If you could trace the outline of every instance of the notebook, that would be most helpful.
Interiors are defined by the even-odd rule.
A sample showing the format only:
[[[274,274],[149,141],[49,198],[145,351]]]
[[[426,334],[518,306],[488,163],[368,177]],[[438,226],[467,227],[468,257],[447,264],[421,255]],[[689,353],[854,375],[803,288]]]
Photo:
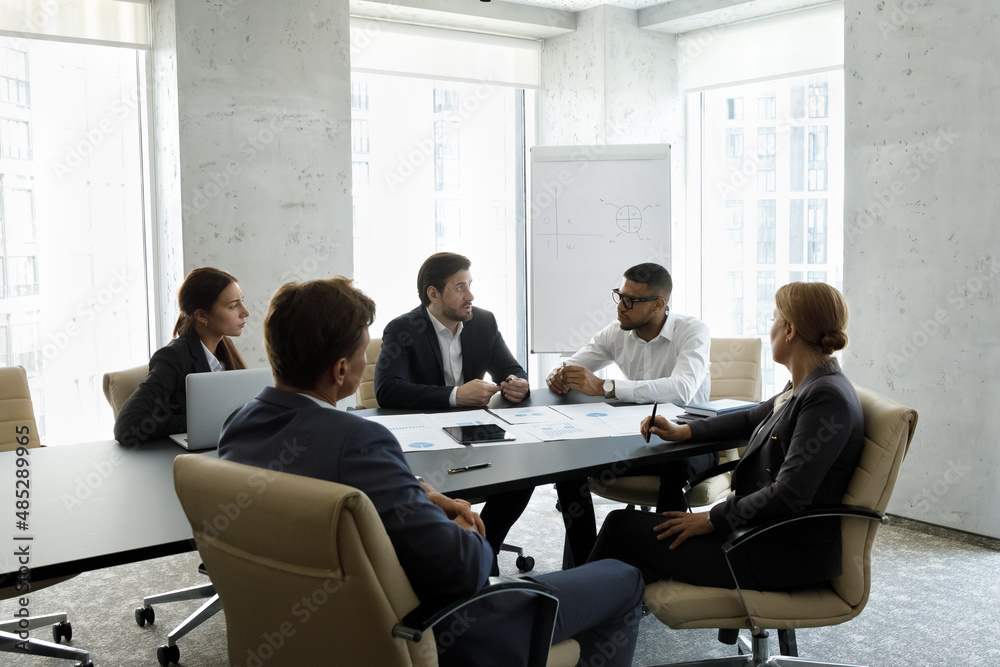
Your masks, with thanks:
[[[270,367],[219,372],[192,373],[186,376],[187,416],[188,433],[169,436],[173,441],[188,450],[214,449],[218,447],[222,425],[231,414],[255,397],[264,386],[274,386]]]

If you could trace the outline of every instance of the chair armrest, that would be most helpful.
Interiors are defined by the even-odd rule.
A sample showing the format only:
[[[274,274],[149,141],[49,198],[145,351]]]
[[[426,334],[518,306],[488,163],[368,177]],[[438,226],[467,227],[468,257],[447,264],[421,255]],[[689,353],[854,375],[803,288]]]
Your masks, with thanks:
[[[773,520],[754,527],[735,531],[729,535],[722,549],[726,553],[752,539],[774,528],[797,521],[823,517],[854,517],[880,521],[882,523],[888,523],[888,516],[866,507],[839,504],[813,507],[793,516]]]
[[[400,623],[395,625],[392,631],[392,636],[419,643],[423,632],[432,627],[445,618],[468,605],[487,597],[494,595],[514,592],[519,593],[531,593],[548,600],[540,600],[543,606],[539,613],[544,617],[535,622],[547,621],[550,628],[548,640],[551,644],[551,627],[554,623],[556,612],[558,608],[558,600],[550,593],[548,588],[532,581],[507,577],[490,577],[489,584],[471,596],[441,607],[429,603],[421,604],[405,616]],[[547,612],[551,606],[551,614]]]
[[[711,478],[724,473],[734,470],[740,461],[738,458],[725,462],[721,463],[689,479],[683,488],[683,494],[689,493],[691,489],[707,479]]]

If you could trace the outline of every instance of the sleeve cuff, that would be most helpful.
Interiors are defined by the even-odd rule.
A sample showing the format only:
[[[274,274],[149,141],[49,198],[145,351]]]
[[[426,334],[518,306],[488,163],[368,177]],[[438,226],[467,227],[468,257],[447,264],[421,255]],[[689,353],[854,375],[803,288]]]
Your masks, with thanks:
[[[635,393],[634,390],[634,382],[626,380],[615,380],[615,398],[623,402],[630,403],[634,402]]]
[[[449,405],[452,407],[458,407],[457,400],[457,392],[458,386],[452,388],[452,390],[449,396]]]

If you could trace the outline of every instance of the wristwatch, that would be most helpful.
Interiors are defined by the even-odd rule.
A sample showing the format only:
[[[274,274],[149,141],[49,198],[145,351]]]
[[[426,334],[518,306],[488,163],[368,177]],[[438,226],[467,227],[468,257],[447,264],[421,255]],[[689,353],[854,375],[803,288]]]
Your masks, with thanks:
[[[608,379],[604,381],[603,386],[604,396],[607,399],[613,398],[612,393],[615,388],[615,384],[613,380]]]

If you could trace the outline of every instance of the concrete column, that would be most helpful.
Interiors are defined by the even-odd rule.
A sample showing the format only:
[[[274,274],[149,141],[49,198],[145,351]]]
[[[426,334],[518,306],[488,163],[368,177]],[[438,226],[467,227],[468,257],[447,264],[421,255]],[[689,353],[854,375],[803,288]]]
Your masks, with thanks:
[[[1000,387],[996,374],[1000,364],[1000,226],[1000,162],[996,153],[1000,130],[1000,8],[992,3],[964,0],[947,3],[912,0],[888,3],[847,0],[845,40],[846,120],[845,211],[845,293],[853,309],[846,369],[853,381],[886,394],[918,410],[920,417],[915,442],[902,468],[889,510],[911,518],[1000,538],[1000,456],[998,450]]]
[[[351,183],[349,8],[348,1],[290,0],[272,3],[237,0],[156,0],[153,13],[154,31],[153,69],[156,206],[157,263],[162,283],[162,340],[169,337],[169,325],[176,314],[176,289],[187,270],[210,264],[234,274],[240,281],[252,317],[237,346],[251,366],[265,363],[261,325],[271,293],[286,280],[353,274]]]

